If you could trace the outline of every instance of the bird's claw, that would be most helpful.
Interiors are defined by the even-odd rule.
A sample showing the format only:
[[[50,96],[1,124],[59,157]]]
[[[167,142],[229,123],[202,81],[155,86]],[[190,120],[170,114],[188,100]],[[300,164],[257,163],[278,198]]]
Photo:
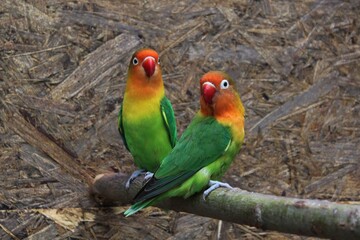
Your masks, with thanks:
[[[209,183],[209,188],[206,189],[203,193],[203,199],[206,200],[206,199],[211,192],[220,187],[223,187],[232,189],[234,187],[232,187],[227,183],[222,183],[224,182],[210,180]]]
[[[130,184],[140,175],[146,172],[145,171],[144,169],[139,169],[135,171],[134,171],[131,175],[127,181],[125,185],[125,188],[128,190],[130,188]]]
[[[145,184],[147,182],[153,177],[154,173],[148,171],[148,172],[145,173],[144,180]]]

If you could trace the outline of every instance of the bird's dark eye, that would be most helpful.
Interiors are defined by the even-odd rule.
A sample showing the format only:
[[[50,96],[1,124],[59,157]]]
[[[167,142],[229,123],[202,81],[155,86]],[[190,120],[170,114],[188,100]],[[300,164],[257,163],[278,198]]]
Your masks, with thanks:
[[[158,65],[160,65],[160,59],[158,59]]]
[[[229,84],[228,80],[225,79],[221,81],[220,85],[221,89],[227,89],[228,88],[230,84]]]
[[[138,64],[138,60],[135,56],[132,61],[133,64],[136,65]]]

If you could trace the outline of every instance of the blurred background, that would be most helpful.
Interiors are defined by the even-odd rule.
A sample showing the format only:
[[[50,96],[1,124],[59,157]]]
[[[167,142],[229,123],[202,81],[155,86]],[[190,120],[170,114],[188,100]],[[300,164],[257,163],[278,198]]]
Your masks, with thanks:
[[[88,196],[88,185],[95,175],[106,172],[121,172],[129,174],[135,169],[131,155],[127,152],[117,131],[117,115],[123,96],[127,69],[132,53],[142,47],[152,47],[160,53],[164,80],[168,98],[172,101],[180,135],[199,108],[199,78],[208,70],[224,70],[233,77],[246,109],[246,142],[223,180],[234,186],[250,191],[281,196],[324,199],[341,202],[360,201],[360,48],[359,29],[360,1],[322,0],[291,1],[281,0],[174,1],[56,0],[1,0],[0,8],[0,239],[264,239],[304,239],[298,236],[282,234],[226,222],[220,225],[218,220],[153,208],[149,208],[134,216],[125,219],[120,212],[127,207],[98,209]]]

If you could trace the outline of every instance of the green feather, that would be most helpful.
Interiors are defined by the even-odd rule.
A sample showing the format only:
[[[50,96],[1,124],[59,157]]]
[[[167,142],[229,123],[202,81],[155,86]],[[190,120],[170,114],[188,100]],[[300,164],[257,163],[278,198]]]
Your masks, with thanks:
[[[119,113],[118,118],[118,130],[122,138],[124,144],[127,150],[130,151],[128,146],[126,140],[124,132],[123,124],[122,113],[123,104],[121,104]]]
[[[230,129],[220,124],[212,117],[207,117],[197,116],[185,131],[182,136],[177,145],[170,154],[166,157],[155,175],[156,178],[163,178],[167,176],[175,176],[182,173],[184,171],[197,171],[201,168],[208,165],[224,153],[231,140],[231,136]]]
[[[129,102],[123,102],[119,111],[118,128],[126,148],[130,151],[134,159],[135,164],[140,168],[154,173],[158,168],[162,160],[172,149],[176,143],[177,139],[177,135],[176,122],[173,110],[170,102],[164,95],[155,106],[151,104],[142,110]],[[130,121],[127,117],[128,115],[136,116],[138,113],[139,117]]]
[[[159,169],[156,172],[154,176],[140,191],[135,198],[135,201],[145,201],[156,197],[180,185],[190,178],[201,169],[207,166],[222,156],[228,147],[231,140],[230,129],[220,124],[212,117],[205,117],[197,116],[185,131],[172,151],[162,162]]]
[[[174,147],[176,143],[177,139],[176,119],[175,118],[173,109],[171,103],[168,98],[164,96],[161,101],[160,104],[161,111],[162,113],[163,119],[167,128],[172,147]]]
[[[149,206],[154,202],[150,200],[151,201],[139,202],[138,202],[134,204],[128,209],[124,212],[125,217],[127,217],[131,215],[132,215],[140,210]]]

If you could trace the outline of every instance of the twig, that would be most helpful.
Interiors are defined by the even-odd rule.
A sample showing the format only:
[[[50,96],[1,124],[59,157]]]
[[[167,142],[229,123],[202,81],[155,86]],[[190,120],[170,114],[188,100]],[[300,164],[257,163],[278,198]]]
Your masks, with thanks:
[[[41,50],[37,51],[21,53],[21,54],[12,55],[4,57],[4,59],[17,57],[21,56],[25,56],[35,54],[46,52],[57,50],[63,48],[65,48],[71,46],[70,44],[66,44],[68,45],[63,45],[54,47]]]
[[[338,82],[338,72],[334,71],[320,79],[313,85],[307,89],[307,90],[296,96],[293,99],[286,102],[282,105],[268,114],[255,124],[251,128],[248,132],[250,133],[256,131],[260,129],[263,133],[266,132],[268,127],[277,120],[292,113],[296,108],[300,108],[308,106],[319,100],[323,96],[327,94]]]
[[[2,229],[12,238],[16,240],[19,240],[19,238],[17,237],[9,230],[4,226],[1,224],[0,225],[1,229]]]
[[[238,189],[217,189],[208,196],[207,200],[203,200],[202,195],[199,194],[186,200],[179,198],[173,198],[162,202],[156,206],[167,209],[186,212],[231,222],[253,226],[263,229],[295,234],[301,235],[321,237],[335,239],[360,239],[360,205],[342,204],[326,201],[280,197],[249,192]],[[125,183],[129,176],[119,173],[110,173],[106,174],[98,175],[95,179],[91,189],[91,193],[99,203],[107,205],[116,204],[129,204],[142,185],[140,178],[133,182],[128,192],[125,188]]]
[[[199,28],[206,24],[204,23],[206,22],[201,22],[195,26],[186,33],[184,34],[176,40],[172,42],[167,46],[166,45],[165,49],[160,52],[160,57],[164,55],[168,50],[174,47],[185,40],[185,39],[189,38],[190,35]]]

